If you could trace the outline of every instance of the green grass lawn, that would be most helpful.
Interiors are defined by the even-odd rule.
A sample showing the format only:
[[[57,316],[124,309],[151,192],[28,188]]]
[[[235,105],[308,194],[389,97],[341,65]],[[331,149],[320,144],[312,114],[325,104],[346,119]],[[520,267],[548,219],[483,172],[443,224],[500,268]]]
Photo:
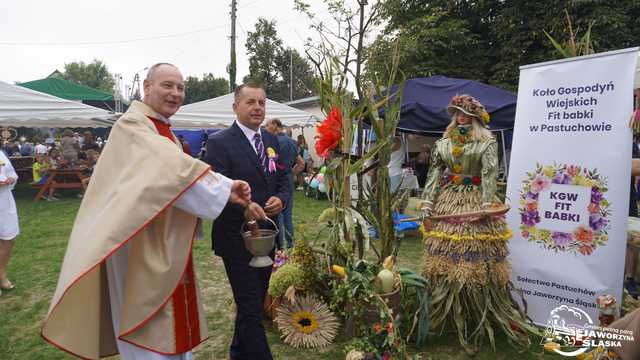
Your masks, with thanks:
[[[56,202],[32,202],[35,191],[25,186],[19,186],[15,192],[20,218],[21,234],[16,241],[8,272],[17,288],[0,296],[0,360],[67,359],[71,357],[43,341],[39,334],[42,320],[45,315],[55,288],[66,245],[80,201],[72,192],[60,192],[61,200]],[[210,249],[210,238],[197,242],[194,254],[208,320],[210,339],[196,349],[195,359],[226,359],[233,328],[234,307],[230,290],[221,260],[213,255]],[[347,339],[340,335],[334,345],[322,350],[297,350],[287,346],[280,340],[278,331],[267,324],[267,333],[275,359],[330,359],[335,360],[344,359],[343,346]],[[410,349],[424,359],[464,359],[468,358],[453,335],[433,335],[422,349]],[[320,212],[328,206],[328,202],[305,198],[300,191],[295,193],[294,224],[304,223],[307,234],[312,236],[319,233],[321,228],[316,219]],[[542,346],[534,344],[530,352],[520,353],[508,345],[505,339],[499,337],[496,353],[487,345],[474,359],[516,359],[520,360],[563,357],[542,354]],[[403,241],[399,258],[399,265],[419,271],[422,252],[421,239],[416,236],[407,236]],[[205,234],[210,234],[210,224],[206,224]]]

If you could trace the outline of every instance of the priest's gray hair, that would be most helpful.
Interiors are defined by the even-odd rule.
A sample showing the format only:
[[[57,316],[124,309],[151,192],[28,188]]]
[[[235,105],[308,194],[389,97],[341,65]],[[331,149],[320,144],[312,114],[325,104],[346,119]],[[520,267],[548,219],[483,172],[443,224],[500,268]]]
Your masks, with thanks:
[[[174,69],[179,69],[174,65],[170,63],[165,62],[161,62],[153,65],[149,68],[146,76],[145,80],[150,81],[152,80],[155,75],[156,71],[162,66],[170,66],[176,68]]]

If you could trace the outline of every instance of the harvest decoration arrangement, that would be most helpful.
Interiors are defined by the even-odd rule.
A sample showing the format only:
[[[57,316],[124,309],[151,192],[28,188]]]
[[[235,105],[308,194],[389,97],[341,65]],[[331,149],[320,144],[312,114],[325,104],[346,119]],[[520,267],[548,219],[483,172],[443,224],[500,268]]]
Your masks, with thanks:
[[[354,106],[352,96],[339,84],[345,84],[341,74],[335,79],[328,70],[328,76],[318,83],[319,95],[327,118],[317,126],[316,151],[325,161],[325,169],[316,185],[326,184],[325,190],[331,206],[320,215],[318,222],[325,225],[328,236],[309,242],[302,227],[296,233],[296,243],[285,264],[280,263],[271,278],[269,292],[272,299],[269,306],[285,343],[297,348],[313,348],[326,346],[332,342],[339,330],[352,340],[345,346],[345,353],[358,354],[378,359],[407,359],[406,346],[409,341],[421,346],[425,341],[429,327],[427,282],[425,278],[407,269],[395,268],[395,257],[399,244],[395,236],[392,209],[402,196],[400,192],[390,192],[388,174],[386,170],[398,120],[402,89],[397,93],[378,96],[376,102],[364,99],[358,106]],[[363,170],[374,157],[380,164],[376,170],[378,180],[358,205],[351,201],[350,177]],[[352,159],[351,151],[355,121],[368,116],[378,140],[363,156]],[[375,244],[369,237],[368,229],[372,226],[378,230],[378,240]],[[379,118],[377,109],[385,106],[385,119]],[[364,254],[374,252],[377,259],[365,260]]]

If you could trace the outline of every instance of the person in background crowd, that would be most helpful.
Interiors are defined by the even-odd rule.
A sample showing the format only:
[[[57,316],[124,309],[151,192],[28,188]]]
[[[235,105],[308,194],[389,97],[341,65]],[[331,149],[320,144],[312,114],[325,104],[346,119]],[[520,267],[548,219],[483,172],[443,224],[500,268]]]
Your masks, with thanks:
[[[292,213],[293,207],[294,176],[300,173],[304,167],[304,162],[302,158],[298,153],[296,148],[297,146],[296,142],[292,139],[284,132],[284,128],[282,122],[278,119],[271,119],[266,122],[266,130],[277,137],[280,147],[280,153],[278,159],[278,163],[282,165],[289,182],[289,200],[286,204],[282,213],[279,217],[279,225],[280,231],[279,248],[289,248],[293,247],[293,234],[294,234]]]
[[[42,140],[38,138],[35,141],[36,144],[34,148],[34,155],[46,155],[48,152],[47,146],[43,144]]]
[[[15,141],[13,144],[12,153],[13,151],[13,156],[21,156],[20,149],[21,145],[19,141]]]
[[[62,168],[66,167],[66,162],[60,153],[60,151],[57,147],[53,146],[49,151],[48,155],[49,159],[49,163],[51,164],[51,168]]]
[[[18,176],[8,158],[4,153],[0,151],[0,205],[0,236],[0,295],[2,295],[2,290],[11,290],[15,287],[7,277],[6,268],[10,259],[15,238],[19,233],[19,227],[17,210],[15,201],[12,192],[18,179]]]
[[[22,156],[21,149],[22,149],[22,145],[26,142],[26,138],[24,136],[20,136],[14,143],[14,155],[17,156]]]
[[[184,135],[178,135],[178,138],[180,143],[182,147],[184,152],[192,156],[192,151],[189,144],[183,136]]]
[[[430,148],[429,144],[425,143],[421,145],[420,151],[421,150],[418,154],[415,159],[415,175],[417,176],[418,182],[420,189],[424,188],[425,183],[426,181],[429,168]]]
[[[402,168],[405,158],[406,151],[404,142],[400,136],[395,136],[394,144],[392,148],[392,152],[390,156],[390,160],[388,165],[388,169],[390,181],[390,189],[392,192],[397,190],[401,185],[403,175]]]
[[[83,172],[83,176],[81,180],[82,188],[83,186],[83,191],[86,191],[92,174],[99,157],[99,152],[95,150],[87,150],[86,155],[86,161],[83,167],[84,171]]]
[[[8,141],[4,141],[2,146],[2,150],[5,154],[8,158],[9,157],[13,156],[14,150],[13,145],[12,143]]]
[[[62,155],[64,159],[69,166],[74,166],[78,159],[78,151],[80,150],[80,146],[71,130],[68,129],[63,132],[60,142],[62,150]]]
[[[80,148],[82,148],[84,144],[84,139],[78,132],[74,132],[73,135],[73,136]]]
[[[89,150],[100,151],[100,147],[94,140],[93,134],[89,131],[85,131],[83,135],[84,137],[84,142],[82,146],[82,151],[86,152]]]
[[[640,178],[636,177],[634,179],[634,184],[636,188],[636,201],[640,200]],[[640,151],[640,141],[637,136],[638,135],[634,135],[633,140],[633,146],[635,147],[635,151]]]
[[[34,151],[34,148],[33,143],[29,142],[30,141],[26,141],[22,143],[20,149],[20,155],[23,156],[32,156]]]
[[[305,184],[304,179],[304,175],[308,173],[313,171],[313,164],[311,156],[305,139],[303,134],[299,134],[297,138],[297,143],[298,155],[303,159],[304,165],[302,171],[297,174],[297,189],[302,190]]]
[[[201,160],[205,161],[206,157],[206,148],[209,135],[206,131],[202,133],[201,144],[200,153],[199,151],[198,158]]]

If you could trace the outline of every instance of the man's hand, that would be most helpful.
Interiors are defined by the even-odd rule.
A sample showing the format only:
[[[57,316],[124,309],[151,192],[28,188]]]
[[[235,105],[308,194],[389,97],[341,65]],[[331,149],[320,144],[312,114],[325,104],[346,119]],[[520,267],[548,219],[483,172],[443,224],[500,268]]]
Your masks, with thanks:
[[[258,220],[265,220],[267,216],[264,211],[260,205],[254,202],[252,202],[246,207],[244,216],[249,220],[253,219]]]
[[[229,198],[229,202],[239,204],[243,206],[247,206],[251,200],[251,189],[248,183],[244,181],[238,180],[234,180],[231,189],[230,197]]]
[[[282,211],[283,207],[283,203],[282,202],[278,197],[274,196],[273,196],[268,199],[268,200],[265,205],[264,211],[265,209],[265,211],[268,216],[274,216],[278,214]]]

